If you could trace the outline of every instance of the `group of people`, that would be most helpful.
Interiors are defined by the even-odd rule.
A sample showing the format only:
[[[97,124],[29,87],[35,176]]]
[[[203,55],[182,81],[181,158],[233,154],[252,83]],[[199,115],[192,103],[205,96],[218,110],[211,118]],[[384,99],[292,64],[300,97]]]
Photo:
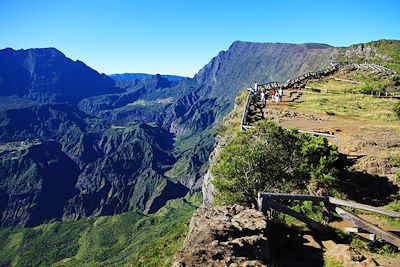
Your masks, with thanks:
[[[272,101],[276,103],[277,104],[279,104],[281,102],[283,95],[283,89],[281,88],[277,89],[279,90],[272,89],[271,91],[271,95]]]
[[[257,81],[255,81],[254,84],[254,88],[249,88],[251,93],[257,98],[258,94],[260,95],[260,99],[264,107],[266,103],[268,98],[269,98],[269,94],[270,94],[272,101],[278,104],[282,101],[282,98],[284,93],[282,88],[274,89],[270,90],[272,91],[266,91],[263,87],[261,90],[259,90]]]

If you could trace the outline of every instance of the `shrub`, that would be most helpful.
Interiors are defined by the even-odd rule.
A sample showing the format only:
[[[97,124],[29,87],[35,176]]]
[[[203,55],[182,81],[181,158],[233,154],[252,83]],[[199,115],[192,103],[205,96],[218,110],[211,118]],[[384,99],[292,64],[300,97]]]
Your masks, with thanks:
[[[372,88],[369,84],[365,84],[363,85],[359,88],[360,92],[361,93],[365,94],[369,94],[372,90]]]
[[[387,84],[383,82],[379,81],[374,81],[367,83],[361,86],[359,89],[361,93],[368,94],[372,91],[376,92],[380,92],[382,93],[386,91]]]
[[[214,166],[211,171],[215,177],[213,183],[216,189],[215,200],[217,204],[225,204],[238,203],[243,205],[252,206],[256,205],[257,193],[261,191],[278,192],[305,192],[309,187],[311,180],[318,188],[312,188],[313,192],[328,193],[330,189],[334,189],[335,171],[339,158],[339,154],[336,146],[329,145],[326,139],[321,137],[315,138],[309,135],[287,130],[270,121],[262,121],[257,124],[255,128],[244,132],[240,132],[228,142],[221,152]],[[320,190],[323,186],[324,190]]]
[[[394,86],[399,86],[400,84],[400,76],[398,75],[394,76],[391,78],[391,79],[393,83]]]
[[[400,119],[400,102],[396,104],[395,103],[394,110],[398,118]]]

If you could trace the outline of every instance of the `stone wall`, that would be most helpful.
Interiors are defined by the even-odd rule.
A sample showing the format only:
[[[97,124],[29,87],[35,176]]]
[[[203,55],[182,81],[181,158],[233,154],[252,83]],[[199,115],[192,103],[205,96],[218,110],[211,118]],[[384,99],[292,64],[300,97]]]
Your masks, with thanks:
[[[317,79],[328,76],[336,72],[341,69],[349,69],[368,70],[373,72],[377,74],[386,75],[391,75],[397,73],[382,66],[375,64],[356,64],[352,63],[348,64],[340,63],[331,63],[329,68],[325,70],[314,72],[309,72],[298,77],[290,79],[285,82],[272,82],[260,85],[261,89],[268,90],[280,88],[284,89],[293,88],[297,88],[304,87],[306,81],[313,79]]]

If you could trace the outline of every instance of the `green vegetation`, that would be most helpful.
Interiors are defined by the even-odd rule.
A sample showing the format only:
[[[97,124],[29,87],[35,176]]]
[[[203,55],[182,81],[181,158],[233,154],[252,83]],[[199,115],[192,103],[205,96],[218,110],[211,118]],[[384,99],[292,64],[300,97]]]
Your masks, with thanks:
[[[249,92],[246,90],[241,90],[235,100],[236,108],[235,108],[225,117],[223,122],[216,127],[216,134],[219,136],[231,136],[240,128],[242,120],[242,117]]]
[[[355,57],[347,58],[344,56],[338,59],[341,61],[345,61],[350,60],[356,63],[372,63],[379,64],[396,71],[396,72],[400,72],[400,41],[396,40],[380,40],[378,41],[373,41],[368,43],[362,44],[365,47],[372,47],[376,49],[376,51],[371,53],[369,56],[365,57],[364,55]],[[361,44],[356,44],[349,47],[354,48]]]
[[[327,256],[324,255],[324,267],[340,267],[342,266],[339,261],[334,258]]]
[[[196,172],[202,175],[205,173],[208,167],[208,149],[211,150],[214,143],[214,129],[211,125],[202,131],[196,132],[191,132],[181,135],[176,138],[174,149],[174,156],[180,159],[175,163],[171,169],[167,171],[164,175],[174,180],[184,176],[188,176],[195,170],[192,168],[196,168]],[[193,164],[194,159],[196,161],[201,158],[202,165],[198,166],[197,167],[198,163]]]
[[[397,247],[394,246],[388,243],[379,243],[369,244],[368,240],[364,239],[357,235],[355,235],[351,237],[350,247],[357,251],[367,250],[368,251],[385,256],[395,256],[399,255]]]
[[[146,101],[142,99],[135,101],[131,103],[127,104],[127,106],[146,106]]]
[[[137,100],[131,103],[128,103],[127,105],[128,107],[137,106],[145,106],[160,105],[164,105],[171,104],[173,101],[173,97],[169,97],[167,98],[162,98],[151,101],[149,101],[142,99]]]
[[[371,91],[383,93],[388,89],[392,91],[397,82],[397,76],[385,77],[383,78],[379,76],[369,73],[362,71],[352,71],[346,74],[346,78],[357,82],[361,82],[356,84],[338,80],[333,79],[318,81],[320,82],[311,82],[308,86],[315,89],[320,89],[324,93],[357,93],[370,94]]]
[[[400,72],[400,41],[396,40],[381,40],[377,41],[374,41],[366,44],[372,46],[376,48],[379,55],[383,55],[383,58],[382,56],[375,60],[379,63],[398,72]]]
[[[323,207],[323,203],[314,202],[308,201],[298,201],[294,200],[294,201],[287,200],[282,203],[288,206],[293,210],[297,212],[301,213],[307,216],[316,221],[322,222],[325,218],[324,219]],[[304,231],[308,231],[308,228],[306,224],[293,217],[283,213],[276,212],[276,214],[270,218],[276,223],[279,224],[284,225],[291,228],[296,229],[300,232]]]
[[[79,265],[92,266],[106,265],[111,266],[131,265],[138,266],[170,266],[173,256],[182,245],[190,219],[200,200],[199,195],[195,197],[171,201],[156,213],[151,215],[145,215],[135,212],[128,212],[118,215],[84,219],[74,222],[57,222],[41,225],[33,228],[9,229],[0,229],[0,266],[36,266],[40,265],[51,266],[75,266]]]
[[[400,200],[396,200],[385,206],[386,209],[395,211],[400,212]],[[389,224],[389,225],[394,226],[400,227],[400,220],[399,218],[395,218],[387,217],[385,216],[386,219]]]
[[[336,194],[335,178],[339,157],[337,147],[329,144],[325,138],[314,138],[309,135],[287,130],[270,121],[262,121],[257,123],[255,128],[244,132],[238,132],[223,149],[212,170],[215,177],[213,183],[217,191],[215,197],[216,202],[220,204],[238,203],[249,206],[256,205],[257,193],[261,191],[302,192],[309,190],[313,193],[325,193]]]
[[[346,82],[334,80],[335,79],[330,79],[326,81],[314,82],[309,84],[310,87],[315,88],[324,89],[328,89],[334,91],[343,91],[345,92],[350,91],[348,92],[354,91],[362,86],[361,84],[354,84]]]
[[[364,85],[359,88],[359,92],[363,93],[364,94],[370,94],[372,90],[375,93],[383,93],[386,91],[387,85],[385,82],[370,82]]]
[[[292,103],[288,103],[289,106],[298,111],[309,112],[313,112],[322,114],[334,111],[335,115],[347,116],[356,119],[375,121],[379,121],[394,122],[398,121],[397,116],[393,110],[393,106],[399,102],[395,99],[385,99],[372,97],[367,95],[357,94],[344,94],[316,93],[303,92],[302,97]]]

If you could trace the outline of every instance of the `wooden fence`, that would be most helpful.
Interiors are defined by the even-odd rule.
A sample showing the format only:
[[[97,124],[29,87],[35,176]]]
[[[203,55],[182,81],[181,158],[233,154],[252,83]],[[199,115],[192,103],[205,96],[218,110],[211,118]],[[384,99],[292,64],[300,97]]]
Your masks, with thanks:
[[[338,137],[336,135],[332,134],[323,133],[317,132],[306,130],[298,130],[298,132],[303,133],[307,133],[314,137],[323,136],[329,139],[332,139],[334,144],[337,145],[338,145]]]
[[[350,221],[362,229],[375,235],[379,236],[386,241],[400,248],[400,237],[388,231],[386,231],[378,227],[350,212],[339,207],[343,206],[381,214],[396,218],[400,218],[400,212],[391,211],[381,208],[350,201],[335,198],[327,196],[319,196],[295,194],[273,193],[260,192],[258,195],[258,207],[260,211],[264,212],[269,208],[285,213],[305,223],[312,228],[322,232],[327,232],[328,228],[320,223],[311,219],[305,215],[295,211],[282,204],[273,201],[277,199],[282,200],[297,200],[304,201],[323,202],[325,207],[325,212],[334,212],[341,217]]]

